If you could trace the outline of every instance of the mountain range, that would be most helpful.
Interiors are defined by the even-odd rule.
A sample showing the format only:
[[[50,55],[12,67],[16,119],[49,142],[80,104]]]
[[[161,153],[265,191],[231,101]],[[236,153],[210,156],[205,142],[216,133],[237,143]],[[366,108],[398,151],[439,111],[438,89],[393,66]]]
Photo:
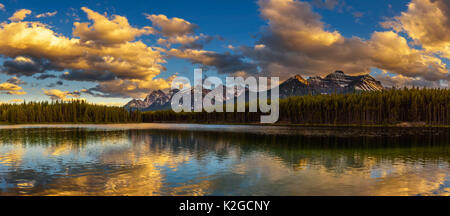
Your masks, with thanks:
[[[287,98],[293,96],[301,96],[310,94],[315,95],[322,94],[343,93],[349,93],[365,91],[380,91],[384,89],[381,83],[371,76],[367,74],[367,75],[354,76],[348,75],[341,71],[336,71],[328,75],[324,78],[317,76],[306,79],[299,75],[290,78],[279,85],[279,90],[280,98]],[[125,105],[125,108],[133,110],[150,111],[171,109],[171,103],[172,96],[179,90],[174,90],[167,92],[160,90],[155,90],[148,95],[144,100],[134,99],[129,102]],[[203,89],[203,96],[210,92],[212,90],[207,89]],[[247,88],[245,92],[249,92]],[[225,101],[230,99],[226,98]],[[193,88],[191,90],[193,93]]]

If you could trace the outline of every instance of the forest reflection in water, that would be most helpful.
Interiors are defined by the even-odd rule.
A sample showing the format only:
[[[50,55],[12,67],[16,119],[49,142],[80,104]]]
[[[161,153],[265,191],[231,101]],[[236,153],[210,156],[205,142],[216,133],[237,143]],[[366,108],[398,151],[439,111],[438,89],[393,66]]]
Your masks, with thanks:
[[[450,132],[446,129],[330,128],[314,128],[239,126],[208,126],[188,125],[180,126],[156,125],[134,129],[128,126],[40,127],[6,128],[0,129],[0,195],[450,195]]]

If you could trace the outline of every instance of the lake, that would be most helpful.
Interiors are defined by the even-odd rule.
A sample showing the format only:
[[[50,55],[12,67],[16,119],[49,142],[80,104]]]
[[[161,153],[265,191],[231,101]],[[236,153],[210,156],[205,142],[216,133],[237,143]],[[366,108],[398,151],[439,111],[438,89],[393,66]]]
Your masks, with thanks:
[[[115,125],[10,125],[0,126],[0,195],[221,195],[450,195],[450,128],[370,128],[314,127],[254,126],[179,124],[119,124]]]

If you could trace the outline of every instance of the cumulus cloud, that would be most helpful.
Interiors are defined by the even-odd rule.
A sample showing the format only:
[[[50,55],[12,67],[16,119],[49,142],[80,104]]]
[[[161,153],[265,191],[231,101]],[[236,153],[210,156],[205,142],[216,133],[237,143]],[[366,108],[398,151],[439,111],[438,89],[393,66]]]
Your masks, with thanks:
[[[22,87],[18,86],[18,85],[6,82],[4,83],[0,83],[0,91],[17,91],[22,90]]]
[[[96,44],[108,45],[121,44],[126,43],[130,41],[134,41],[136,37],[143,35],[148,35],[153,33],[153,28],[147,26],[140,29],[132,27],[129,23],[126,17],[121,16],[117,15],[113,15],[111,19],[101,14],[89,9],[85,7],[82,7],[82,10],[86,13],[88,17],[93,23],[83,23],[75,22],[74,24],[73,35],[80,38],[82,42],[90,42]]]
[[[49,90],[43,89],[45,95],[49,96],[52,100],[65,100],[73,98],[79,98],[81,94],[79,91],[72,91],[74,92],[67,91],[63,91],[56,89],[51,89]]]
[[[46,71],[47,70],[58,70],[58,68],[54,67],[51,63],[44,59],[31,58],[22,56],[17,56],[16,58],[12,60],[8,60],[4,61],[3,66],[4,67],[0,67],[0,71],[7,74],[11,75],[22,76],[31,76],[37,73],[42,73]]]
[[[176,36],[170,37],[167,39],[163,39],[163,43],[159,43],[165,45],[169,48],[171,44],[179,44],[183,45],[179,48],[184,49],[203,49],[203,46],[213,40],[213,37],[202,34],[198,35],[190,35]]]
[[[258,3],[260,7],[261,16],[268,22],[268,26],[257,43],[259,46],[252,47],[244,46],[240,48],[244,55],[254,60],[261,67],[263,75],[276,75],[284,79],[294,74],[311,75],[322,75],[333,71],[337,69],[343,70],[349,73],[368,73],[370,69],[367,58],[360,58],[360,56],[367,56],[366,44],[361,38],[345,38],[337,31],[327,30],[319,14],[313,12],[310,4],[306,2],[287,0],[260,0]]]
[[[426,80],[432,81],[443,80],[448,80],[449,78],[448,70],[445,63],[439,58],[427,54],[423,51],[411,48],[409,46],[406,39],[391,31],[392,32],[375,32],[372,37],[369,43],[370,55],[373,62],[373,66],[405,76],[417,78],[420,77]]]
[[[118,79],[107,81],[102,81],[95,87],[85,90],[86,93],[96,96],[101,97],[125,97],[142,98],[148,95],[150,89],[154,90],[157,89],[166,89],[171,87],[171,82],[175,76],[171,76],[170,78],[164,79],[161,78],[149,80],[137,80],[139,79],[123,80]]]
[[[27,9],[23,9],[16,11],[13,15],[13,16],[8,19],[12,21],[15,22],[16,22],[24,20],[28,15],[32,13],[32,11]]]
[[[247,57],[253,60],[262,70],[260,74],[269,75],[276,75],[284,79],[295,74],[301,74],[307,76],[323,75],[336,70],[341,70],[351,74],[360,74],[369,73],[374,67],[405,76],[425,79],[431,81],[442,79],[449,79],[447,66],[442,60],[422,50],[411,48],[405,38],[392,31],[382,32],[374,32],[371,38],[367,40],[357,37],[348,38],[341,35],[338,31],[327,28],[326,24],[322,22],[319,14],[313,12],[311,5],[307,2],[291,0],[258,0],[261,15],[268,23],[255,47],[245,46],[240,47],[241,52]]]
[[[160,32],[165,36],[169,37],[174,36],[182,36],[188,34],[192,34],[197,26],[183,19],[175,17],[173,18],[169,18],[166,16],[161,14],[157,15],[154,15],[146,14],[147,19],[151,20],[153,25],[158,27]]]
[[[398,32],[404,32],[415,41],[417,45],[421,45],[426,51],[437,53],[450,60],[450,2],[447,0],[412,0],[408,5],[408,10],[400,15],[388,21],[382,23],[382,26],[396,30]]]
[[[4,83],[1,83],[0,86],[0,92],[12,95],[21,95],[28,94],[24,91],[20,91],[22,90],[21,84],[25,84],[26,83],[16,77],[13,77],[9,79]]]
[[[173,44],[181,44],[180,49],[203,49],[203,46],[213,40],[213,37],[203,34],[195,35],[195,30],[197,29],[197,25],[191,23],[183,19],[174,17],[175,18],[169,18],[166,16],[161,14],[159,15],[155,15],[145,14],[147,19],[151,20],[153,25],[157,28],[159,33],[165,38],[158,38],[158,44],[163,45],[169,47]]]
[[[26,84],[27,83],[23,81],[16,77],[10,77],[5,83],[1,83],[0,86],[0,92],[5,94],[16,95],[23,95],[28,93],[24,91],[20,91],[22,90],[22,87],[18,85]]]
[[[165,79],[154,79],[165,69],[161,64],[165,63],[164,56],[158,48],[150,47],[140,41],[135,41],[136,38],[142,35],[151,33],[151,27],[137,28],[131,27],[126,18],[116,15],[110,19],[103,15],[83,7],[92,23],[74,23],[74,38],[67,37],[55,32],[48,26],[39,22],[23,22],[0,23],[0,54],[8,59],[0,70],[4,73],[19,76],[23,75],[28,76],[53,70],[58,71],[67,70],[61,77],[70,80],[99,82],[97,89],[106,90],[113,89],[109,83],[139,83],[138,88],[128,93],[128,88],[116,89],[112,92],[100,92],[106,95],[120,95],[124,97],[142,95],[152,90],[170,86]],[[36,77],[42,79],[54,76],[47,74]],[[109,87],[101,87],[105,84]]]
[[[55,12],[48,12],[36,15],[35,17],[38,18],[51,17],[56,15],[57,13],[57,11],[53,11]]]

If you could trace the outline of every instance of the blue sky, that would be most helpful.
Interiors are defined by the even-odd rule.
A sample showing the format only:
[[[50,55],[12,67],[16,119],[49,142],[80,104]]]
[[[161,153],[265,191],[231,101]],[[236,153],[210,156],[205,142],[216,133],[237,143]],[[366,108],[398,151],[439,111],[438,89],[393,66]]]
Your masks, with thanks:
[[[270,44],[273,40],[280,44],[287,43],[288,37],[283,36],[283,32],[291,32],[288,25],[276,24],[278,17],[262,13],[262,9],[273,6],[275,10],[287,10],[270,3],[265,4],[254,0],[178,1],[173,0],[159,1],[120,0],[116,1],[59,1],[37,0],[0,0],[5,9],[0,9],[0,22],[13,23],[9,20],[18,10],[25,9],[32,11],[25,18],[15,22],[38,22],[44,24],[59,36],[78,39],[74,34],[74,22],[87,23],[94,23],[81,8],[85,7],[112,20],[113,14],[125,17],[131,26],[138,29],[146,26],[155,27],[145,14],[164,15],[171,19],[175,17],[180,18],[196,26],[195,31],[188,33],[192,36],[207,35],[211,40],[194,49],[222,54],[227,53],[227,56],[243,64],[248,63],[256,66],[260,72],[272,69],[281,62],[286,62],[287,58],[274,63],[261,58],[262,54],[249,49],[258,44],[264,44],[267,49],[294,54],[288,58],[295,61],[295,56],[307,55],[310,59],[317,55],[305,49],[304,45],[292,48]],[[316,0],[308,1],[304,4],[294,4],[289,0],[279,0],[287,2],[285,7],[297,8],[290,11],[294,14],[289,14],[293,19],[293,32],[300,32],[309,26],[297,19],[305,19],[314,14],[321,16],[313,18],[315,26],[319,20],[323,25],[318,34],[337,32],[342,40],[349,41],[355,37],[364,42],[370,40],[375,32],[388,32],[394,30],[382,26],[380,23],[401,16],[401,12],[408,12],[408,6],[412,1],[392,0],[362,1],[358,0]],[[101,97],[88,91],[82,92],[82,89],[88,90],[102,84],[102,80],[70,80],[59,77],[64,73],[76,68],[64,67],[59,70],[50,70],[27,76],[11,73],[0,73],[0,83],[4,83],[9,79],[16,76],[25,83],[18,84],[26,94],[21,95],[2,93],[0,101],[7,102],[14,99],[33,100],[48,100],[59,96],[46,93],[42,90],[57,89],[67,93],[62,97],[74,95],[95,103],[123,103],[146,91],[151,92],[151,86],[129,93],[120,94],[115,89],[113,94],[105,90],[107,96]],[[169,39],[158,33],[137,36],[128,42],[141,41],[148,47],[160,47],[166,49],[163,53],[166,63],[160,63],[167,70],[161,70],[153,79],[167,79],[173,75],[192,77],[195,59],[191,57],[183,57],[167,54],[170,47],[185,52],[183,45],[174,43],[168,48],[156,41],[161,38]],[[424,81],[441,82],[446,78],[417,74],[419,73],[407,74],[384,62],[377,62],[367,66],[373,75],[382,74],[389,76],[399,75]],[[34,60],[39,57],[34,50],[31,54],[28,49],[18,51],[18,55],[0,51],[0,66],[6,61],[11,61],[20,56],[30,57]],[[396,35],[407,40],[411,49],[425,50],[419,40],[415,40],[412,31],[396,31]],[[310,67],[293,72],[294,64],[289,70],[289,74],[299,73],[306,77],[316,74],[323,75],[334,71],[312,71],[320,67]],[[224,72],[213,63],[207,63],[209,75],[227,76],[230,71]],[[53,78],[41,80],[34,78],[44,73],[57,76]],[[35,16],[48,12],[57,12],[55,15],[41,18]],[[435,53],[432,55],[446,64],[449,60]],[[349,68],[349,73],[364,73],[368,70],[355,71]],[[51,64],[62,65],[51,58]],[[346,65],[351,64],[352,60],[341,63]],[[417,56],[407,56],[406,58],[418,59]],[[90,33],[101,34],[92,29]],[[310,6],[311,11],[302,9]],[[440,67],[441,72],[449,69]],[[130,77],[120,79],[129,81]],[[417,0],[418,3],[429,0]],[[236,49],[229,49],[230,44]],[[221,58],[224,56],[220,55],[213,57]],[[314,26],[313,32],[318,31]],[[339,47],[331,50],[343,49]],[[269,35],[266,39],[263,35]]]

